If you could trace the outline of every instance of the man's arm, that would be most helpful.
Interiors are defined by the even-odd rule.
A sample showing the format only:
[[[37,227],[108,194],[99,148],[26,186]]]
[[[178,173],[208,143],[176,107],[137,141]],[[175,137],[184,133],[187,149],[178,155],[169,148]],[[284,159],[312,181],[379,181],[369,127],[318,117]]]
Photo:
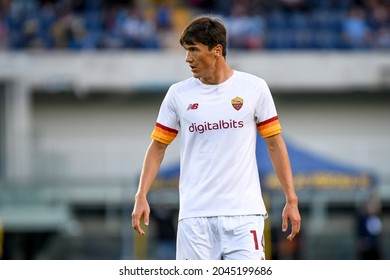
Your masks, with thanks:
[[[282,229],[285,233],[288,227],[288,221],[290,220],[292,228],[290,235],[286,238],[291,241],[292,241],[299,232],[300,228],[301,219],[298,207],[298,198],[295,192],[290,162],[287,149],[283,138],[281,134],[278,134],[270,137],[264,139],[265,140],[269,153],[275,172],[282,186],[286,199],[286,203],[282,213]]]
[[[143,164],[141,172],[140,180],[137,193],[136,192],[135,199],[134,208],[132,214],[132,226],[136,231],[142,235],[146,235],[145,234],[140,225],[141,219],[143,217],[144,224],[148,226],[149,222],[150,208],[147,199],[147,195],[153,182],[156,177],[161,165],[161,163],[164,157],[166,149],[168,145],[159,142],[153,139],[147,150]]]

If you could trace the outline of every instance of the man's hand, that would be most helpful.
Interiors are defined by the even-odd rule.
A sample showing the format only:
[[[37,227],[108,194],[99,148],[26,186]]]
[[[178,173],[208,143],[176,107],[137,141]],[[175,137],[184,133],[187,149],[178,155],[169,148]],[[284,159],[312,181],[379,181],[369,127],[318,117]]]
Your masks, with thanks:
[[[287,202],[283,210],[282,215],[282,232],[286,232],[288,228],[288,221],[290,221],[291,225],[291,232],[288,236],[287,239],[291,242],[300,231],[301,219],[297,204],[298,203],[291,203]]]
[[[150,207],[146,197],[140,197],[136,196],[135,201],[134,208],[132,214],[132,226],[139,234],[144,235],[145,235],[145,231],[141,228],[141,220],[143,217],[143,221],[146,226],[148,226],[149,222],[150,211]]]

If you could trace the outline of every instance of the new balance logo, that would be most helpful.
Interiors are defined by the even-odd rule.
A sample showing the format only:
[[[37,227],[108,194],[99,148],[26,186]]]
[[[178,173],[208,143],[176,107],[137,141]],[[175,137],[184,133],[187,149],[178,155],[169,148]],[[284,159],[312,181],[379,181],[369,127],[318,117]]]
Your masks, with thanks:
[[[198,105],[200,104],[196,103],[193,103],[195,104],[189,104],[187,108],[187,110],[194,110],[198,109]]]

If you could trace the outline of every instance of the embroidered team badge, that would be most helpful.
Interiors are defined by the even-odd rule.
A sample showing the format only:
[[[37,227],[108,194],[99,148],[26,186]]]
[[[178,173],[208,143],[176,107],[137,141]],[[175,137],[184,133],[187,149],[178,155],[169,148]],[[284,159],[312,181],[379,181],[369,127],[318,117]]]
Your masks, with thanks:
[[[243,105],[243,99],[239,97],[235,97],[235,98],[231,100],[231,103],[234,109],[238,110],[237,111],[241,109]]]

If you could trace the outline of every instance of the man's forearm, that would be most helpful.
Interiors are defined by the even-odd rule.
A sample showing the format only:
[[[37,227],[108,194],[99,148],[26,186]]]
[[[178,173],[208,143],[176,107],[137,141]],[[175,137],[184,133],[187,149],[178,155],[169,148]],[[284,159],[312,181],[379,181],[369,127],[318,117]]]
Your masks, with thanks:
[[[287,200],[289,202],[297,202],[297,196],[295,192],[291,167],[287,149],[284,141],[279,134],[274,141],[267,143],[269,154],[276,174],[281,184]]]
[[[161,163],[164,157],[166,146],[163,144],[153,141],[149,146],[144,159],[143,166],[141,172],[139,184],[137,193],[136,198],[140,196],[146,196],[150,189],[153,182],[156,177],[161,165]]]

